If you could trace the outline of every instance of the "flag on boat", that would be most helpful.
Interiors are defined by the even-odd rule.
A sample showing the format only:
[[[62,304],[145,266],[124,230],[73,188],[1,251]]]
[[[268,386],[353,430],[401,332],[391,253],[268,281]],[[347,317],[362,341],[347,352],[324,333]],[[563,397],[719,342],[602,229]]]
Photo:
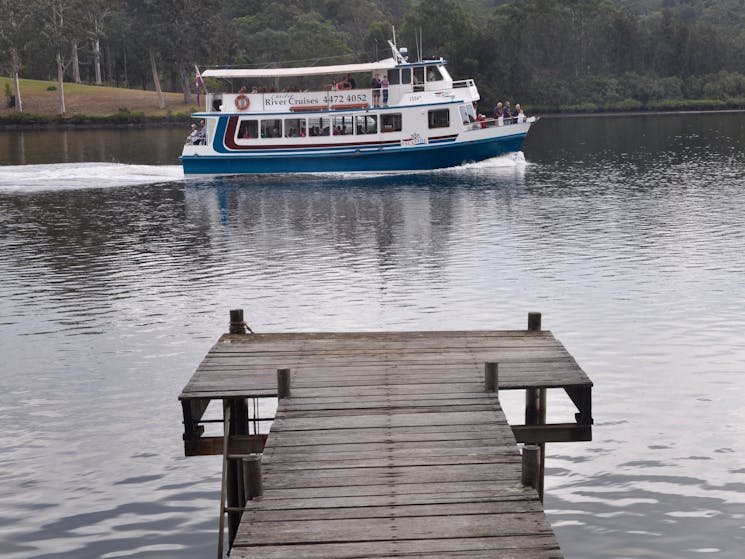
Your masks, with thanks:
[[[200,93],[202,89],[204,89],[205,85],[200,72],[197,66],[195,64],[195,72],[196,70],[195,79],[196,94],[197,100],[197,105],[200,105]]]

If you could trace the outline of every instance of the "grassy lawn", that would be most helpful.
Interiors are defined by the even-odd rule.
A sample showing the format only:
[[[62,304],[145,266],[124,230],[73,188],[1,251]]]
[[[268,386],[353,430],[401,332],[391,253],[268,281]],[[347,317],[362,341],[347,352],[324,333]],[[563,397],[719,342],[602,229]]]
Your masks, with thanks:
[[[69,83],[64,83],[66,112],[65,116],[81,115],[100,116],[112,115],[125,109],[131,112],[140,112],[148,116],[164,116],[169,113],[182,113],[187,114],[197,110],[195,102],[190,105],[185,104],[181,93],[164,93],[166,109],[157,109],[157,94],[153,91],[134,90],[104,86],[98,86]],[[21,79],[20,83],[24,112],[54,117],[58,110],[58,94],[56,82],[37,80]],[[0,115],[12,114],[16,110],[7,107],[5,93],[5,84],[9,84],[12,92],[12,81],[6,77],[0,77]],[[52,85],[56,90],[47,90]]]

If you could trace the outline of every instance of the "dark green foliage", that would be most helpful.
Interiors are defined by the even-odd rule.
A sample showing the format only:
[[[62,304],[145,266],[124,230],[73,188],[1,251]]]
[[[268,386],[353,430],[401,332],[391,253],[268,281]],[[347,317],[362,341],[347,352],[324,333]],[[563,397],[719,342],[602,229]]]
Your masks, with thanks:
[[[15,105],[15,97],[13,94],[9,83],[5,82],[4,92],[6,99],[6,106],[9,108],[13,108]]]
[[[398,45],[408,47],[411,59],[417,56],[417,36],[422,38],[424,56],[444,56],[455,79],[476,78],[482,97],[480,111],[489,113],[497,100],[509,99],[531,110],[638,110],[677,106],[737,106],[745,95],[745,11],[741,0],[445,0],[289,0],[283,2],[207,0],[124,0],[108,2],[81,2],[69,0],[66,4],[66,21],[74,21],[84,81],[91,81],[92,12],[104,17],[105,27],[97,34],[102,44],[104,80],[109,84],[153,88],[148,51],[153,48],[165,90],[187,90],[193,87],[193,64],[203,68],[216,65],[325,64],[368,61],[391,56],[387,43],[395,24]],[[22,77],[48,79],[56,73],[53,50],[45,40],[16,45],[23,53]],[[5,21],[0,21],[0,68],[11,67],[7,48],[19,42]],[[42,13],[46,0],[14,1],[2,6],[26,6]],[[41,18],[35,25],[25,36],[44,35]],[[207,87],[218,90],[224,85],[210,82]]]

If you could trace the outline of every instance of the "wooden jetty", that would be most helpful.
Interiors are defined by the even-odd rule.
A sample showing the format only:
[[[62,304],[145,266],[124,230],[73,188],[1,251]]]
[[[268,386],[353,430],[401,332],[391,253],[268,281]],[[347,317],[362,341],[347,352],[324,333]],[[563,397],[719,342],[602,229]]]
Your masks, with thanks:
[[[346,559],[379,557],[556,559],[563,556],[541,506],[545,442],[591,441],[591,381],[552,333],[540,329],[541,314],[530,312],[527,331],[320,333],[247,334],[242,311],[231,311],[231,333],[219,338],[182,392],[185,455],[223,454],[223,481],[217,554],[222,559],[224,519],[228,525],[227,541],[231,557]],[[572,423],[546,424],[546,389],[562,389],[578,409]],[[526,390],[525,424],[509,426],[497,397],[500,390]],[[275,418],[259,417],[261,398],[279,399]],[[220,419],[206,419],[211,401],[222,407]],[[217,420],[223,424],[221,434],[209,436],[205,428]],[[272,418],[268,436],[259,425]]]

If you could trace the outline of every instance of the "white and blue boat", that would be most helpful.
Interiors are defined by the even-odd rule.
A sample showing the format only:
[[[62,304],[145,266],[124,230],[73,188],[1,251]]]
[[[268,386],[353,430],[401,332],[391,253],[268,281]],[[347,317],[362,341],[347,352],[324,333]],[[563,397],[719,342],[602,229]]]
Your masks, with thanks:
[[[480,97],[473,79],[454,81],[446,69],[446,60],[440,58],[409,62],[405,51],[390,43],[394,57],[370,63],[293,68],[237,69],[233,68],[205,70],[201,76],[227,80],[232,84],[271,83],[269,90],[264,86],[242,87],[238,93],[206,93],[206,110],[192,115],[205,123],[200,139],[184,146],[181,158],[185,174],[236,174],[430,170],[457,166],[519,151],[535,118],[506,121],[478,116],[475,107]],[[301,90],[297,83],[331,81],[320,90]],[[380,87],[373,81],[376,77],[388,79]],[[281,91],[276,91],[281,80],[289,84]],[[344,81],[338,85],[331,77]]]

